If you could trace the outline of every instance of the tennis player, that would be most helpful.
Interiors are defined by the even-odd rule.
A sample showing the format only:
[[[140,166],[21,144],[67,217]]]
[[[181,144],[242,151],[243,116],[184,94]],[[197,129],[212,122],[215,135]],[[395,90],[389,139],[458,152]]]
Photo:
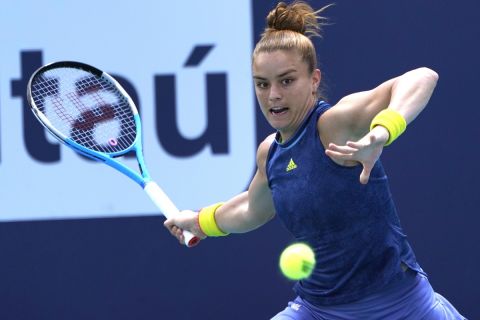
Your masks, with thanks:
[[[258,147],[257,158],[258,169],[252,180],[248,190],[223,203],[210,205],[197,212],[187,210],[174,218],[165,221],[165,226],[183,244],[182,230],[188,230],[202,238],[245,232],[258,228],[277,215],[297,240],[308,244],[314,249],[317,262],[311,277],[296,283],[294,289],[298,296],[272,319],[464,319],[448,301],[433,290],[402,230],[384,170],[379,159],[383,149],[394,141],[427,105],[438,80],[438,74],[427,68],[419,68],[384,82],[372,90],[348,95],[333,106],[322,100],[320,93],[321,73],[317,66],[315,47],[310,38],[320,34],[323,18],[320,14],[324,8],[315,12],[307,3],[299,1],[288,5],[281,2],[268,14],[266,28],[254,50],[252,65],[256,95],[264,116],[276,132],[265,139]]]

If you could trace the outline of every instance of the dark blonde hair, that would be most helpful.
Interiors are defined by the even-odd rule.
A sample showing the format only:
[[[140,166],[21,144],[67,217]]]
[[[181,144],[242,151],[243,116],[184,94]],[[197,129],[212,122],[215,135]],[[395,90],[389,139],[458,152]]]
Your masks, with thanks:
[[[320,13],[333,4],[328,5],[316,11],[308,4],[302,1],[295,1],[290,4],[283,2],[279,2],[275,8],[268,13],[266,20],[266,27],[254,49],[252,57],[252,63],[260,52],[273,52],[278,50],[297,51],[307,65],[311,74],[317,67],[317,57],[315,48],[311,38],[317,36],[321,37],[322,33],[322,27],[329,23],[325,17],[320,16]]]

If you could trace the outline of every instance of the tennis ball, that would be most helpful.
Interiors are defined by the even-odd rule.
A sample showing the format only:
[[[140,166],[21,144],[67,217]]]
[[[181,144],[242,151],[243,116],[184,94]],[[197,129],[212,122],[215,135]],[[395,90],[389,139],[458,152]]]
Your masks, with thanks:
[[[315,259],[315,255],[312,249],[307,244],[303,243],[295,243],[285,248],[280,257],[279,265],[280,269],[285,277],[292,280],[298,280],[303,279],[309,277],[316,263]]]

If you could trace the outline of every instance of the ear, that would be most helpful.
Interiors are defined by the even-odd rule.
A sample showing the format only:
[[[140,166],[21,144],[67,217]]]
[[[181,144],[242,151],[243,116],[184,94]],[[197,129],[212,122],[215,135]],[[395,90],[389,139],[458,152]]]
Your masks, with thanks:
[[[312,91],[315,95],[317,91],[321,81],[321,72],[319,69],[315,69],[312,74]]]

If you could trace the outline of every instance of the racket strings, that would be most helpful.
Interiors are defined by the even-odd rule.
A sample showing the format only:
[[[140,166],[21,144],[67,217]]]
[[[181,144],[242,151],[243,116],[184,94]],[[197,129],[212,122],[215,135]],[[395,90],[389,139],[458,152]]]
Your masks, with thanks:
[[[33,79],[31,89],[32,99],[39,110],[48,120],[53,127],[63,135],[86,148],[107,153],[120,153],[127,150],[134,144],[137,130],[131,105],[127,99],[108,78],[99,77],[81,69],[61,67],[49,70]]]
[[[70,113],[68,113],[66,109],[62,106],[64,105],[62,97],[56,95],[51,100],[54,106],[53,110],[54,109],[58,117],[63,121],[68,123],[73,124],[74,120]]]
[[[117,108],[115,113],[116,118],[122,121],[128,121],[132,120],[132,115],[131,108],[126,100],[123,95],[118,98],[127,106],[123,108]],[[125,132],[124,139],[120,139],[116,142],[119,146],[121,148],[125,150],[134,143],[135,138],[136,134],[135,130],[132,132]],[[97,104],[100,105],[107,106],[108,104],[97,91],[92,93],[92,97]],[[107,112],[101,112],[97,109],[93,110],[95,116],[100,117],[102,114]],[[129,129],[129,123],[124,127]],[[114,143],[113,141],[109,141],[110,144]],[[135,123],[132,124],[135,125]]]

